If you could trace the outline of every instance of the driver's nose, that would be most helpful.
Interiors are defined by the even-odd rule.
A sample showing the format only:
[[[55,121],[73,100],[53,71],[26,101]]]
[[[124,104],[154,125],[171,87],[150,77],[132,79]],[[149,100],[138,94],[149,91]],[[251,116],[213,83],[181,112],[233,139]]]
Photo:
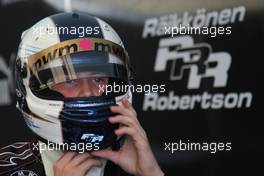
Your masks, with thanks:
[[[78,91],[77,94],[78,97],[87,97],[96,96],[100,96],[100,93],[98,87],[95,85],[94,84],[92,80],[90,79],[80,79],[78,82],[78,88],[75,90]]]

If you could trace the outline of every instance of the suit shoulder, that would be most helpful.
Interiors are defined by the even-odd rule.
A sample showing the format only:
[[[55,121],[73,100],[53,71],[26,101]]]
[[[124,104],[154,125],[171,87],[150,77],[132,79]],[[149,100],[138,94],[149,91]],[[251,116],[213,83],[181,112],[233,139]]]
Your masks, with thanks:
[[[26,175],[39,176],[40,171],[43,170],[43,166],[40,157],[40,155],[32,150],[31,143],[29,142],[17,142],[10,145],[5,146],[1,148],[0,149],[0,175],[11,175],[9,176]]]

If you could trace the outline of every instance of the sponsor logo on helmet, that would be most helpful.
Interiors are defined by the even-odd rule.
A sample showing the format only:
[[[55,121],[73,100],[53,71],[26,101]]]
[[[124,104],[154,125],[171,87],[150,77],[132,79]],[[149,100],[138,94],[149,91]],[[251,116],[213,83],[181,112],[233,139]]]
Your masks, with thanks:
[[[89,133],[87,134],[83,134],[81,138],[81,139],[86,141],[89,142],[93,143],[96,142],[101,142],[103,140],[104,136],[100,135],[98,135]]]
[[[120,57],[123,61],[127,62],[127,52],[122,47],[117,44],[107,40],[96,38],[82,38],[80,39],[75,39],[66,41],[52,46],[40,52],[29,57],[28,62],[31,75],[35,74],[38,70],[39,70],[46,64],[57,58],[63,59],[63,56],[78,52],[85,51],[94,51],[111,53]]]

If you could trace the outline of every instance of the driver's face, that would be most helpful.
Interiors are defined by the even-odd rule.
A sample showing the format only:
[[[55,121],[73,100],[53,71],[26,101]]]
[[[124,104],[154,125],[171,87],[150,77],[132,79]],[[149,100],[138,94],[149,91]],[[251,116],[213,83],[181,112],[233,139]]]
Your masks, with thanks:
[[[106,77],[96,77],[94,78],[86,78],[78,79],[71,81],[60,83],[52,86],[51,89],[60,93],[65,97],[82,97],[101,96],[103,93],[102,88],[105,88],[108,83],[108,78]]]

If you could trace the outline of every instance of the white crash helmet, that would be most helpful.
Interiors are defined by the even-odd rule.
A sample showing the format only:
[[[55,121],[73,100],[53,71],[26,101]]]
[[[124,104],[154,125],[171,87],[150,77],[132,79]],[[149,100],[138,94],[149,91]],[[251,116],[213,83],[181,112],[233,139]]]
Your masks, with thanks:
[[[83,97],[65,97],[60,93],[55,91],[50,87],[62,83],[67,83],[75,80],[82,79],[97,78],[103,76],[109,79],[107,85],[130,85],[131,81],[131,74],[128,55],[119,36],[111,26],[99,18],[81,13],[60,13],[45,18],[38,22],[22,34],[17,56],[15,73],[16,81],[17,108],[21,111],[28,126],[38,137],[44,141],[48,141],[59,144],[64,143],[97,143],[101,149],[113,146],[116,142],[117,138],[113,131],[119,126],[108,123],[107,118],[114,115],[108,107],[119,104],[126,97],[131,103],[132,97],[131,93],[128,89],[122,92],[113,92],[99,96]]]

